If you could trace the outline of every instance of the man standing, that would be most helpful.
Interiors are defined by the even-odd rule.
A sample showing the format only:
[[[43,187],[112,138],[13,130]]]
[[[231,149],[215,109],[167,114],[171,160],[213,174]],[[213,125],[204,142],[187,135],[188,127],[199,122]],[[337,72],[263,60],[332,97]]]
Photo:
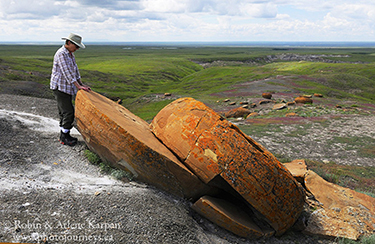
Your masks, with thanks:
[[[61,39],[66,40],[64,45],[55,53],[50,84],[50,89],[52,89],[56,99],[60,118],[60,122],[59,124],[61,129],[60,136],[60,142],[65,145],[74,146],[77,142],[77,138],[75,138],[70,135],[70,131],[73,127],[74,117],[74,107],[72,103],[73,96],[77,93],[77,90],[91,91],[90,87],[83,84],[80,75],[73,53],[80,48],[85,48],[85,46],[82,42],[81,36],[72,33],[66,38]]]

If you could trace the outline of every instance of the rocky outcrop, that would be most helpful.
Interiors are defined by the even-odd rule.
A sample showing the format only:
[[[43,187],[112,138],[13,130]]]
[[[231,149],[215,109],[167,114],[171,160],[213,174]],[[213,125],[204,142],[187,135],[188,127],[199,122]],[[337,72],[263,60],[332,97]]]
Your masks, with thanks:
[[[315,204],[317,209],[311,214],[307,227],[304,232],[309,234],[322,235],[329,237],[343,237],[356,240],[363,235],[370,235],[374,233],[375,227],[375,199],[369,196],[344,187],[339,186],[326,181],[322,178],[312,171],[308,171],[305,177],[305,181],[306,189],[311,192],[315,199],[320,204]]]
[[[261,145],[202,103],[190,98],[177,99],[158,113],[150,125],[117,103],[94,92],[79,91],[76,100],[76,110],[77,126],[89,148],[113,166],[131,172],[137,180],[146,182],[170,193],[190,200],[194,210],[218,225],[240,236],[251,238],[267,237],[271,235],[281,235],[295,223],[303,210],[303,206],[306,200],[313,212],[309,213],[307,221],[298,221],[297,225],[305,227],[303,231],[309,234],[331,237],[343,237],[355,240],[361,236],[373,234],[375,227],[375,199],[368,196],[327,182],[313,172],[308,170],[303,160],[296,160],[288,164],[283,165]]]
[[[244,134],[240,130],[202,103],[190,98],[176,100],[159,112],[151,124],[152,131],[147,123],[120,105],[94,92],[79,91],[76,98],[76,110],[77,126],[89,148],[115,167],[131,172],[136,179],[153,185],[172,194],[186,198],[194,203],[193,209],[222,227],[240,236],[251,238],[267,237],[274,234],[281,235],[291,227],[301,214],[305,197],[303,190],[286,168],[279,163],[275,157],[259,144]]]
[[[375,230],[375,199],[369,196],[347,188],[342,187],[326,181],[314,172],[308,169],[304,160],[295,160],[290,163],[284,164],[295,178],[302,182],[310,196],[308,198],[308,203],[313,211],[310,215],[304,232],[308,234],[323,236],[330,238],[346,238],[355,240],[364,235],[372,235]]]
[[[241,132],[237,127],[221,117],[215,112],[202,103],[191,98],[183,98],[175,101],[165,107],[156,115],[151,124],[152,131],[162,142],[176,154],[178,158],[204,182],[209,185],[214,185],[227,193],[216,196],[222,200],[235,199],[239,196],[238,203],[242,202],[244,211],[250,214],[254,211],[250,210],[255,209],[256,215],[270,225],[276,231],[276,235],[280,235],[290,228],[301,213],[304,201],[304,193],[301,187],[290,174],[271,153],[251,138]],[[201,214],[205,215],[208,209],[201,209]],[[231,192],[232,197],[222,197]],[[250,208],[244,206],[251,206]]]

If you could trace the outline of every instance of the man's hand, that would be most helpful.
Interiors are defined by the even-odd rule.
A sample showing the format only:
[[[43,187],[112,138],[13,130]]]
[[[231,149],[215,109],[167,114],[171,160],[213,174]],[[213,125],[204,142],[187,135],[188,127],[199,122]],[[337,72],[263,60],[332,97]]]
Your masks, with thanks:
[[[89,86],[83,85],[81,87],[82,90],[88,91],[87,92],[91,91],[91,88]]]
[[[74,83],[78,90],[83,90],[88,92],[92,90],[91,89],[89,86],[85,85],[80,82],[76,82],[78,81],[74,82]]]

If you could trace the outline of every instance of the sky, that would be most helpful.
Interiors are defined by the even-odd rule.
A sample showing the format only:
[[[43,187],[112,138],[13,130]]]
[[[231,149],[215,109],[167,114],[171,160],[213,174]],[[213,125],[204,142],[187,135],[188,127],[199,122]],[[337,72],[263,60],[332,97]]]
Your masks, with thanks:
[[[375,1],[371,0],[221,0],[128,0],[122,1],[106,0],[0,0],[0,42],[60,42],[62,37],[67,37],[71,32],[81,35],[84,42],[192,42],[253,42],[268,41],[297,42],[316,41],[320,42],[359,41],[371,42],[375,41]]]

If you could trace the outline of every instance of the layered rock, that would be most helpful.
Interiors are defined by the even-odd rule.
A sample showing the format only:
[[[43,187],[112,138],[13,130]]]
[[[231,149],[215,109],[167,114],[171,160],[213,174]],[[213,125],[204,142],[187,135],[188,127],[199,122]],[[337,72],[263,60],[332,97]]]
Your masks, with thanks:
[[[225,194],[215,196],[228,201],[228,197],[223,199],[223,195],[230,193],[232,198],[240,201],[244,211],[266,221],[276,231],[276,235],[280,235],[292,226],[302,211],[305,197],[303,190],[285,167],[269,152],[265,148],[243,133],[234,125],[221,117],[215,112],[202,103],[191,98],[183,98],[173,102],[160,111],[155,117],[151,124],[152,131],[163,143],[175,153],[180,160],[206,184],[215,186],[222,190]],[[201,212],[204,216],[208,209],[201,209]],[[265,236],[267,231],[263,230]]]
[[[375,199],[369,196],[347,188],[342,187],[326,181],[311,170],[308,170],[304,160],[295,160],[290,163],[284,164],[293,175],[293,176],[302,181],[310,195],[308,203],[313,211],[307,221],[307,225],[304,233],[322,236],[330,238],[346,238],[356,240],[363,235],[372,235],[375,230]]]
[[[152,134],[148,123],[133,114],[121,105],[94,92],[87,92],[79,91],[75,100],[77,126],[85,141],[89,148],[96,153],[104,160],[108,162],[113,166],[130,172],[140,181],[146,182],[175,195],[189,199],[195,199],[213,190],[206,185],[192,172],[164,145]]]

